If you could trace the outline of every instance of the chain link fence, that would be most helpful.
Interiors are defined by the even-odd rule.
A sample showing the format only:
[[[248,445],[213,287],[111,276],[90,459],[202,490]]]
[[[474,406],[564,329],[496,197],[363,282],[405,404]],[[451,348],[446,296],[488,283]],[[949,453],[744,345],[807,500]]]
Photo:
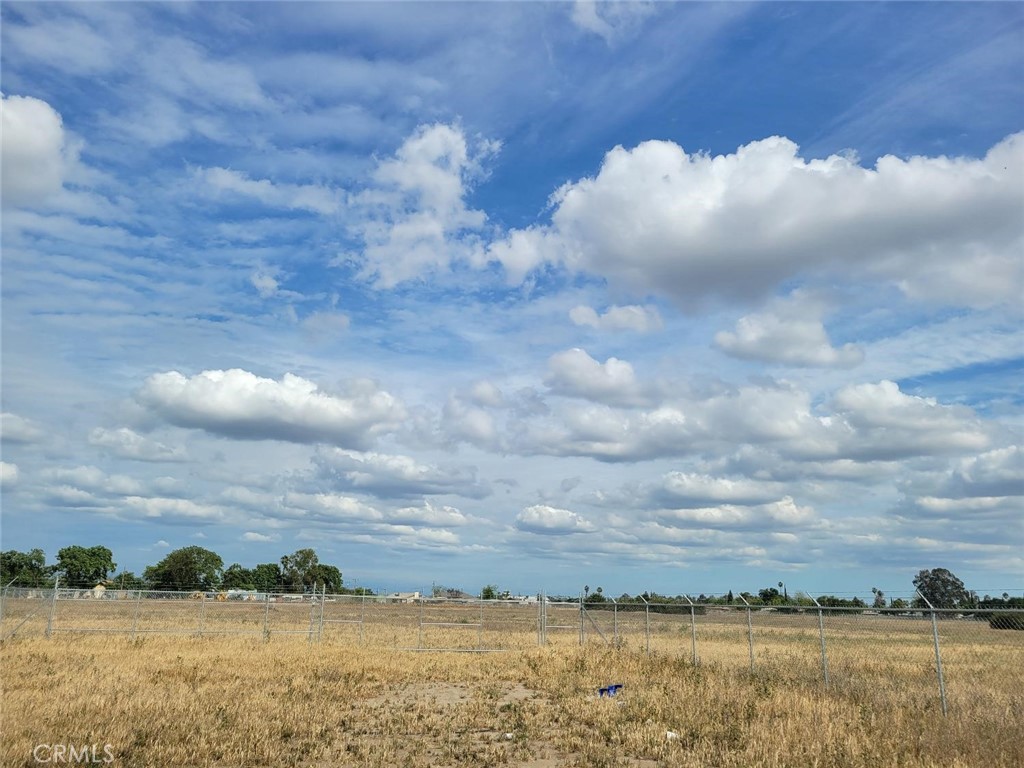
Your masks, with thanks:
[[[630,602],[553,601],[544,595],[522,600],[491,600],[351,595],[191,592],[128,590],[7,588],[0,596],[0,641],[30,634],[117,633],[134,638],[152,634],[251,636],[266,641],[282,637],[300,638],[310,643],[357,644],[413,651],[483,652],[600,645],[677,657],[697,666],[743,668],[771,683],[786,682],[841,689],[865,698],[902,696],[911,706],[940,707],[1008,706],[1024,687],[1024,612],[1003,609],[951,610],[923,608],[841,608],[804,605],[775,606]]]

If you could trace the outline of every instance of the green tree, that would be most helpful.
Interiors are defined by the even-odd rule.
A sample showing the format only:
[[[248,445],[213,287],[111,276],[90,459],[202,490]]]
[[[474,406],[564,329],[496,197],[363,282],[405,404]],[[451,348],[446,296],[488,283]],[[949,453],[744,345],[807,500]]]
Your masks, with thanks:
[[[497,586],[492,584],[487,584],[481,591],[480,598],[483,600],[494,600],[498,599],[499,595]]]
[[[285,589],[298,592],[304,592],[313,585],[315,571],[320,562],[313,548],[302,548],[290,555],[285,555],[281,559],[282,582]]]
[[[886,604],[884,592],[881,590],[873,587],[871,591],[874,596],[872,607],[876,609],[886,608]]]
[[[168,590],[214,589],[220,586],[223,568],[223,559],[214,552],[197,546],[191,546],[173,551],[157,564],[146,568],[143,575],[155,590]]]
[[[10,550],[0,553],[0,587],[4,587],[10,583],[14,586],[25,587],[39,587],[44,586],[48,583],[49,571],[45,564],[45,555],[42,549],[33,549],[28,552],[22,552],[15,550]]]
[[[325,589],[326,593],[337,594],[342,591],[343,585],[342,572],[335,566],[319,563],[316,568],[314,574],[314,582],[320,585],[320,589]]]
[[[758,594],[759,597],[764,604],[769,605],[776,604],[782,601],[782,596],[778,589],[774,587],[769,587],[760,590]]]
[[[950,571],[942,568],[921,570],[913,580],[913,584],[920,594],[935,608],[958,608],[969,607],[972,603],[970,596],[963,582]],[[915,600],[915,607],[925,607],[921,600]]]
[[[102,546],[85,547],[74,545],[60,549],[57,555],[57,563],[53,571],[60,576],[61,584],[77,587],[90,587],[106,580],[108,574],[116,570],[111,550]]]
[[[254,582],[252,570],[242,567],[239,563],[234,563],[224,570],[221,582],[222,589],[232,589],[251,590],[256,589]]]
[[[275,563],[263,563],[256,566],[252,570],[251,575],[254,588],[261,592],[273,592],[281,589],[282,581],[282,573],[279,564]]]

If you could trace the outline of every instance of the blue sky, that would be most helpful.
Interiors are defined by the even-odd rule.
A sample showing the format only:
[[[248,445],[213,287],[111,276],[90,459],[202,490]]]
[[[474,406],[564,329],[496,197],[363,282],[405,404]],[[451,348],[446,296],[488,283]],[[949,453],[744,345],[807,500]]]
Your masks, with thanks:
[[[1024,10],[1019,4],[331,3],[3,3],[2,548],[107,545],[120,566],[138,571],[173,549],[198,543],[248,567],[310,545],[354,583],[382,588],[498,585],[516,592],[575,592],[587,583],[609,592],[726,592],[783,582],[811,592],[907,592],[918,569],[947,566],[977,590],[998,593],[1024,585],[1021,367],[1024,356]]]

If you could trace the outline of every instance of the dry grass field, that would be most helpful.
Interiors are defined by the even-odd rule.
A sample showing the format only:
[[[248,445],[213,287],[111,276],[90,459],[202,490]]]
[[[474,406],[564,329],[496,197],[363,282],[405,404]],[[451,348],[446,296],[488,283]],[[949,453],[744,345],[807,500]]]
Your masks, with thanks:
[[[597,641],[581,649],[574,631],[549,632],[549,647],[539,648],[527,625],[517,649],[496,653],[401,652],[359,638],[353,624],[327,624],[320,643],[308,643],[303,635],[243,636],[56,634],[20,634],[0,647],[3,693],[1,765],[34,767],[36,745],[98,745],[89,758],[115,766],[317,766],[587,766],[864,766],[1024,766],[1024,706],[1019,633],[997,632],[959,643],[952,625],[942,627],[949,656],[950,716],[940,714],[927,622],[829,625],[831,687],[822,686],[818,637],[807,622],[780,617],[757,629],[755,672],[747,666],[746,626],[737,615],[699,625],[699,666],[692,665],[688,619],[657,616],[648,655],[644,634],[621,631],[619,649]],[[488,637],[467,622],[467,627],[431,627],[431,644],[509,643],[509,628]],[[411,613],[388,628],[393,640],[415,647],[420,630]],[[625,685],[616,698],[597,698],[597,688],[612,682]],[[614,634],[609,617],[599,616],[602,633]]]

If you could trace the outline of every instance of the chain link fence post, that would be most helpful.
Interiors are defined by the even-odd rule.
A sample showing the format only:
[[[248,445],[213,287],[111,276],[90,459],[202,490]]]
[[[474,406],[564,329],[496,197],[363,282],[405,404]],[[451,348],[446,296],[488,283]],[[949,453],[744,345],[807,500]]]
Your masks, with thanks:
[[[650,655],[650,640],[651,636],[650,627],[650,607],[647,599],[640,595],[640,599],[643,601],[645,608],[645,651],[647,655]]]
[[[691,652],[693,666],[697,666],[698,662],[696,640],[695,609],[694,603],[692,601],[688,596],[684,595],[690,607],[691,627]]]
[[[484,604],[482,600],[479,609],[479,621],[477,631],[477,650],[483,650],[483,637],[484,615]]]
[[[538,607],[536,619],[537,623],[537,644],[539,648],[543,646],[542,634],[543,618],[542,620],[543,607],[542,593],[538,593]]]
[[[613,604],[613,643],[615,647],[619,647],[618,627],[617,608],[617,603],[615,599],[611,597]]]
[[[417,649],[423,649],[423,637],[424,615],[424,601],[421,597],[416,599],[419,604],[419,623],[418,632]]]
[[[133,614],[130,637],[133,641],[136,637],[137,627],[142,598],[142,590],[138,588]]]
[[[321,589],[321,617],[319,617],[319,623],[316,627],[316,643],[323,642],[324,638],[324,609],[327,604],[327,582],[324,582],[324,586]]]
[[[0,626],[2,626],[2,620],[5,602],[8,591],[12,584],[16,581],[18,577],[13,578],[8,584],[4,586],[2,592],[0,592]]]
[[[917,594],[930,610],[932,626],[937,675],[940,695],[942,712],[945,717],[947,714],[947,702],[939,639],[936,612],[934,607],[918,589]]]
[[[543,645],[547,645],[548,612],[549,607],[547,595],[546,591],[541,593],[543,606],[542,611],[542,641]]]
[[[264,596],[265,605],[264,609],[263,626],[263,639],[264,643],[268,643],[270,638],[269,621],[269,616],[271,597],[270,593],[268,591]]]
[[[821,654],[821,660],[824,684],[826,688],[829,686],[829,674],[823,616],[823,611],[821,606],[816,599],[812,597],[808,594],[808,596],[814,603],[817,608],[819,631]]]
[[[204,588],[201,596],[199,613],[198,624],[198,633],[199,637],[203,637],[204,629],[205,615],[207,598],[207,594]]]
[[[52,627],[56,608],[56,604],[58,597],[60,577],[59,574],[56,578],[53,590],[51,605],[46,628],[45,635],[46,638],[50,638],[52,634]]]
[[[310,645],[313,639],[315,616],[317,588],[317,582],[314,582],[311,598],[311,603],[309,620],[308,637],[307,641]]]
[[[579,596],[579,643],[582,648],[585,644],[585,625],[584,627],[585,616],[584,611],[585,611],[582,591]]]
[[[746,599],[741,595],[737,596],[742,600],[746,608],[748,631],[749,660],[750,666],[750,672],[753,674],[755,670],[755,663],[754,646],[752,626],[752,614],[750,605]]]

